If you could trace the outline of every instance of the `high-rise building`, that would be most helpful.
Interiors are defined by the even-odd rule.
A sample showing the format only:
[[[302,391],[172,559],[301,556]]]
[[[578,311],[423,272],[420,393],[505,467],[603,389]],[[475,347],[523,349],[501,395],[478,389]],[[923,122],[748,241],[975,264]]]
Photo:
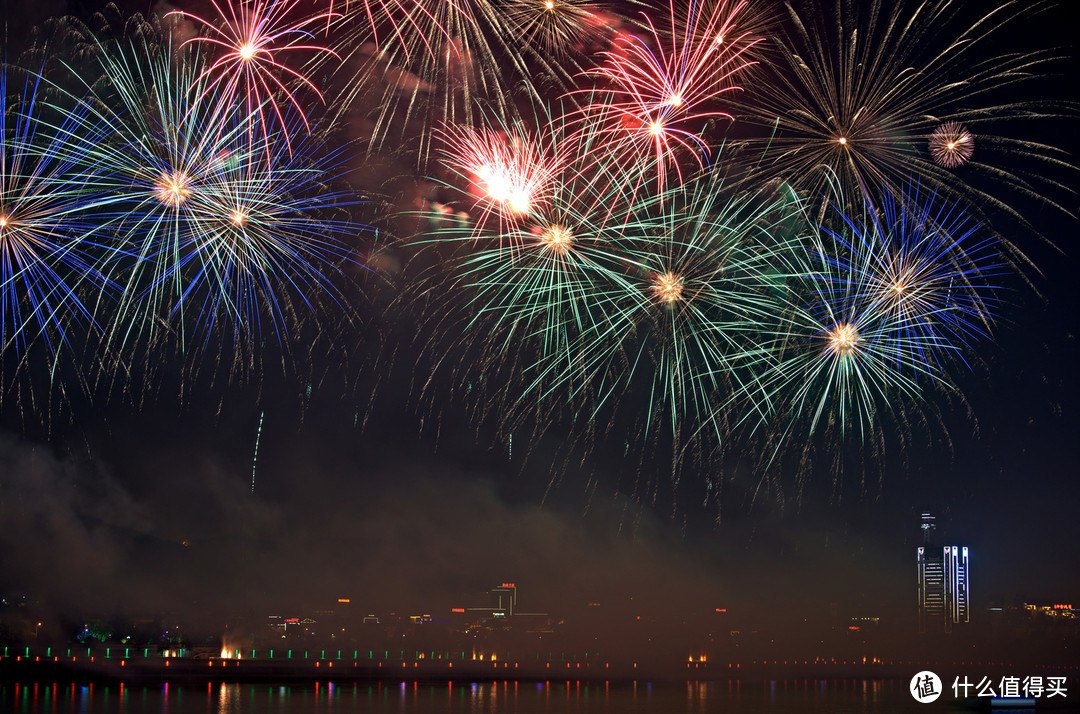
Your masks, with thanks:
[[[933,543],[936,526],[934,517],[924,511],[921,521],[923,544],[917,548],[918,600],[919,632],[938,631],[950,632],[955,624],[970,622],[969,549],[965,546],[937,546]]]

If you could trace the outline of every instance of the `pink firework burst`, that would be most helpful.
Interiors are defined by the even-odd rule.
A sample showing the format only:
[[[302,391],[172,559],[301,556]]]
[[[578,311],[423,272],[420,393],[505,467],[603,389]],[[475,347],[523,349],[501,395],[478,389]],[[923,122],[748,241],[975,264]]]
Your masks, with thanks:
[[[492,214],[501,222],[515,222],[535,214],[540,210],[550,194],[552,181],[557,172],[558,161],[541,147],[539,143],[521,130],[498,131],[488,128],[476,129],[464,126],[452,125],[441,131],[445,146],[443,163],[470,182],[472,192],[477,199],[482,212],[479,222],[484,223]]]
[[[186,40],[185,45],[193,42],[208,44],[215,48],[216,58],[197,80],[196,84],[203,83],[203,89],[194,102],[199,102],[216,89],[223,88],[228,99],[243,101],[247,112],[256,119],[261,130],[268,134],[272,120],[276,121],[288,136],[290,129],[285,117],[290,105],[299,115],[305,126],[310,129],[307,118],[293,88],[298,84],[311,90],[323,101],[322,95],[311,81],[287,64],[288,57],[307,54],[337,56],[332,50],[312,42],[314,35],[310,28],[323,21],[329,22],[340,16],[331,10],[315,15],[305,15],[295,12],[300,0],[253,0],[232,4],[211,0],[219,16],[220,26],[185,11],[171,13],[194,19],[210,29],[210,34]],[[299,14],[303,18],[297,21],[292,18]]]
[[[740,18],[747,6],[746,1],[715,0],[687,5],[670,0],[669,5],[670,28],[661,33],[646,14],[644,20],[648,30],[644,38],[634,34],[621,34],[612,49],[604,52],[605,64],[586,74],[602,79],[608,90],[602,102],[590,101],[582,111],[583,121],[603,120],[609,124],[609,131],[624,136],[625,154],[644,160],[646,151],[655,159],[659,189],[663,189],[669,164],[682,176],[675,155],[680,147],[687,150],[700,164],[709,149],[700,136],[708,121],[720,118],[731,120],[732,116],[714,105],[721,94],[739,90],[733,77],[751,64],[744,53],[759,41],[740,33]]]

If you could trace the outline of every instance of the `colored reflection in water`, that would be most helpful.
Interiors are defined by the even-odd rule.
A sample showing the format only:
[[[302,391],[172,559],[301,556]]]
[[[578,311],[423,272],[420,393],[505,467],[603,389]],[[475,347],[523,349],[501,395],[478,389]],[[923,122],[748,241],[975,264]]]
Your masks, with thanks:
[[[320,682],[299,684],[231,683],[134,685],[114,683],[0,683],[0,711],[21,714],[224,714],[372,712],[381,714],[511,714],[622,712],[686,714],[826,713],[841,710],[855,714],[882,714],[913,705],[904,682],[888,680],[778,680],[749,682],[734,680],[655,684],[648,682],[585,682],[572,680],[526,681],[438,682],[411,681]]]

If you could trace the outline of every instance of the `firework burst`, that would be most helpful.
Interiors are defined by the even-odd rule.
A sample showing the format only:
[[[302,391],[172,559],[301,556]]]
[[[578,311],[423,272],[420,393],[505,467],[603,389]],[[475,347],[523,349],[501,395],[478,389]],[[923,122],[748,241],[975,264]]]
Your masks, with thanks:
[[[502,130],[485,127],[478,129],[455,125],[445,127],[440,132],[445,145],[443,163],[459,177],[469,183],[481,213],[480,224],[485,223],[492,214],[500,221],[516,221],[533,215],[547,199],[559,159],[544,146],[541,139],[533,136],[519,122]]]
[[[475,294],[478,313],[499,329],[513,330],[524,341],[539,340],[541,353],[558,361],[567,357],[570,343],[580,334],[594,328],[604,308],[601,285],[630,287],[622,276],[623,264],[615,245],[634,195],[626,190],[626,181],[634,179],[621,173],[609,174],[612,164],[604,160],[605,145],[600,134],[569,133],[566,126],[546,124],[543,155],[557,158],[545,173],[543,200],[533,202],[528,213],[516,213],[513,221],[501,221],[495,230],[483,218],[437,237],[467,242],[469,249],[462,265],[462,278]]]
[[[763,135],[747,143],[754,149],[747,156],[756,178],[791,182],[810,197],[822,197],[826,184],[836,176],[848,196],[900,194],[911,177],[955,199],[964,199],[975,210],[991,209],[1029,227],[1027,219],[1005,199],[982,188],[1006,187],[1009,193],[1056,205],[1024,175],[1008,168],[1020,158],[1051,169],[1065,166],[1058,152],[1042,143],[1007,136],[1024,122],[1053,117],[1063,109],[1044,102],[1008,101],[997,103],[1004,90],[1033,80],[1058,57],[1052,52],[1008,52],[1011,29],[1024,19],[1026,10],[1017,3],[998,4],[970,22],[950,0],[916,0],[894,3],[837,1],[829,12],[812,2],[789,7],[787,22],[776,40],[775,68],[765,68],[738,98],[740,119],[760,127]],[[925,148],[943,115],[985,137],[980,163],[968,160],[965,178],[979,176],[978,182],[965,182],[930,159]],[[951,161],[960,158],[971,142],[958,135]],[[1070,191],[1046,178],[1045,187]],[[1030,136],[1030,122],[1022,135]]]
[[[925,372],[945,374],[949,359],[962,360],[975,341],[988,338],[987,330],[993,319],[994,287],[990,282],[1001,270],[991,241],[978,239],[979,229],[957,205],[943,205],[936,195],[924,193],[916,184],[898,195],[887,195],[883,203],[875,208],[867,198],[861,217],[853,218],[839,212],[840,230],[828,231],[836,248],[833,261],[845,281],[856,280],[863,284],[871,312],[881,312],[895,334],[893,340],[897,347],[912,352],[896,356],[896,364],[908,368],[913,379]]]
[[[940,205],[936,195],[925,195],[915,185],[880,206],[867,195],[859,218],[846,214],[842,199],[832,204],[833,211],[816,233],[802,269],[806,277],[794,284],[796,308],[776,350],[777,360],[758,384],[769,385],[761,394],[769,405],[758,412],[780,414],[780,423],[806,420],[811,432],[823,422],[864,438],[880,427],[882,414],[905,409],[901,402],[917,403],[929,386],[951,389],[951,365],[962,364],[974,341],[985,338],[992,319],[993,288],[988,282],[998,269],[989,243],[974,240],[976,229],[960,208]]]
[[[618,261],[609,271],[618,278],[595,283],[582,302],[595,307],[595,315],[569,347],[574,369],[565,372],[605,399],[647,385],[649,420],[666,414],[674,431],[686,420],[692,433],[707,423],[716,406],[727,401],[756,364],[769,358],[765,336],[778,328],[787,307],[785,292],[777,289],[784,279],[776,270],[781,255],[800,246],[801,235],[789,231],[794,203],[790,197],[729,193],[715,174],[707,173],[663,197],[637,201],[623,222],[613,221],[606,226],[612,235],[609,251]]]
[[[622,145],[620,160],[633,164],[651,156],[657,171],[657,192],[661,195],[666,188],[668,170],[675,169],[677,183],[683,182],[679,154],[689,155],[700,167],[710,151],[700,135],[706,124],[721,119],[731,119],[731,115],[714,106],[721,95],[740,89],[733,80],[748,64],[743,53],[757,41],[733,35],[737,17],[745,8],[745,2],[730,3],[721,0],[680,7],[670,3],[670,29],[666,32],[658,31],[651,18],[645,14],[646,38],[633,34],[621,34],[612,49],[604,52],[605,64],[585,74],[599,81],[604,90],[588,90],[580,119],[584,124],[600,123],[606,126],[612,142]]]
[[[287,125],[269,132],[250,130],[262,121],[257,113],[245,114],[240,104],[226,115],[227,89],[211,87],[196,53],[146,45],[111,47],[99,54],[107,82],[94,88],[93,100],[83,104],[113,131],[102,144],[82,144],[78,150],[82,162],[102,167],[101,184],[110,190],[110,215],[102,230],[116,238],[107,274],[124,289],[109,338],[119,348],[144,337],[152,343],[160,333],[178,335],[181,349],[188,334],[213,334],[224,321],[235,343],[249,346],[264,338],[263,321],[277,340],[284,341],[289,332],[286,316],[299,320],[318,294],[334,294],[332,279],[350,253],[338,237],[362,229],[348,220],[330,221],[323,216],[352,202],[329,187],[339,162],[336,152],[318,152],[300,117],[282,115]]]
[[[93,208],[102,198],[94,171],[81,171],[67,151],[67,141],[78,132],[89,141],[101,140],[106,132],[103,125],[85,121],[83,116],[58,114],[58,124],[41,118],[50,111],[39,102],[40,78],[29,73],[13,102],[9,99],[8,68],[0,69],[0,336],[5,350],[10,344],[22,349],[40,337],[50,352],[67,339],[67,329],[74,324],[94,324],[94,316],[79,294],[94,300],[107,283],[97,266],[97,246],[93,241]]]
[[[948,122],[935,129],[930,136],[929,147],[931,156],[936,163],[945,168],[956,168],[970,159],[974,151],[974,139],[968,131],[961,125],[955,122]]]
[[[332,11],[306,16],[296,23],[289,17],[296,14],[300,0],[244,0],[234,3],[211,0],[218,16],[218,24],[184,11],[169,13],[195,20],[210,30],[210,34],[185,41],[210,46],[214,51],[206,54],[217,56],[193,81],[190,88],[195,90],[195,105],[208,100],[226,107],[237,101],[243,102],[246,113],[258,117],[257,127],[266,134],[272,122],[285,131],[286,138],[293,129],[285,115],[298,116],[308,126],[307,116],[295,93],[295,85],[305,87],[322,100],[322,94],[308,78],[290,66],[290,57],[304,60],[322,55],[336,56],[330,49],[314,43],[311,27],[340,17]]]

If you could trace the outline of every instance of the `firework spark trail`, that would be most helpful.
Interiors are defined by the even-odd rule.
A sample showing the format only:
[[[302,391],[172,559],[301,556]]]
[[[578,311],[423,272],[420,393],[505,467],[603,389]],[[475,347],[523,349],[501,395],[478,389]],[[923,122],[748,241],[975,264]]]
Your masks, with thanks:
[[[265,414],[265,411],[261,411],[257,428],[252,463],[251,487],[250,492],[252,496],[255,492],[256,477],[259,449]]]
[[[400,133],[401,138],[417,144],[416,155],[421,166],[427,163],[432,147],[433,128],[440,122],[473,126],[482,115],[477,113],[473,102],[481,100],[494,106],[499,115],[509,121],[514,115],[512,94],[502,71],[508,64],[519,77],[529,78],[521,56],[505,43],[510,36],[503,11],[490,0],[364,0],[348,11],[344,25],[352,30],[339,42],[348,89],[335,102],[340,113],[359,109],[372,114],[371,149],[387,149],[389,138]],[[536,91],[527,80],[519,86],[530,95]],[[418,125],[418,138],[411,129]]]

